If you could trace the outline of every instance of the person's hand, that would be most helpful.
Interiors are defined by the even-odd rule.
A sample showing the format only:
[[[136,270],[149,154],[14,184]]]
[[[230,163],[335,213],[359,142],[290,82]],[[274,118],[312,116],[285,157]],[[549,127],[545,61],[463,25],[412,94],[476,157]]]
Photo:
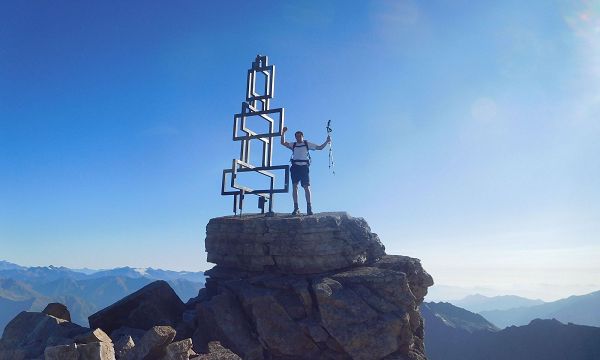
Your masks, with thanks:
[[[283,127],[282,132],[283,133],[287,132],[288,128],[287,127]]]

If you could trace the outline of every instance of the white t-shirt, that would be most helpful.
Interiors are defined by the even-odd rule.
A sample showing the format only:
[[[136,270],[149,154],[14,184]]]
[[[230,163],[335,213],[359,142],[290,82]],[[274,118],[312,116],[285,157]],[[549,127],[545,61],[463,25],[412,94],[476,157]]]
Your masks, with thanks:
[[[310,142],[306,142],[308,149],[304,142],[298,143],[296,142],[294,147],[294,143],[289,143],[290,147],[293,151],[292,158],[294,160],[305,161],[307,162],[302,162],[294,163],[297,165],[308,165],[308,161],[309,159],[308,154],[308,150],[316,150],[318,145]]]

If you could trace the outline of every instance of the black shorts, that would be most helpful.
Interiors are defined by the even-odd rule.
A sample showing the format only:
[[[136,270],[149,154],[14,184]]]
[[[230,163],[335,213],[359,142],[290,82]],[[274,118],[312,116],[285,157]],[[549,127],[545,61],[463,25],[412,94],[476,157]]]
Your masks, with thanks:
[[[297,165],[293,164],[290,169],[292,182],[293,184],[297,184],[299,181],[303,187],[308,186],[310,185],[309,172],[309,165]]]

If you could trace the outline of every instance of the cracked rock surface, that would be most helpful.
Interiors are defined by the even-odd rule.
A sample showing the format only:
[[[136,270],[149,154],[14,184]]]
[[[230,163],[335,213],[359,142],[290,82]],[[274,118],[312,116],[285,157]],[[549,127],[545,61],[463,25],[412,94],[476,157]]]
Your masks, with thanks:
[[[205,244],[208,255],[208,261],[229,268],[251,271],[277,271],[285,273],[304,274],[317,273],[371,263],[375,261],[385,254],[385,249],[377,235],[371,232],[365,219],[352,217],[344,212],[322,213],[311,216],[293,216],[278,214],[272,218],[261,215],[230,216],[211,219],[207,226],[207,235]]]
[[[216,339],[245,359],[404,359],[425,360],[423,321],[418,309],[433,281],[417,259],[404,256],[386,255],[377,235],[371,232],[365,219],[354,218],[345,213],[325,213],[306,217],[277,216],[269,218],[263,216],[225,217],[212,219],[207,226],[206,248],[209,260],[218,265],[204,274],[209,276],[206,287],[197,299],[190,301],[196,306],[197,336],[205,341]]]

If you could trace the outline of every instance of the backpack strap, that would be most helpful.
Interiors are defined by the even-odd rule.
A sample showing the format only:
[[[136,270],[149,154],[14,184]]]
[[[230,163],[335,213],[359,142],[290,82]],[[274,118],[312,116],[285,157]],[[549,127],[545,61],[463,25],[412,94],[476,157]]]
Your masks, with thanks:
[[[294,160],[293,157],[294,151],[297,144],[295,141],[293,144],[292,151],[292,155],[290,159],[291,164],[295,164],[295,162],[306,162],[308,166],[309,165],[310,165],[312,160],[310,155],[309,148],[307,140],[304,140],[304,146],[306,146],[307,152],[307,156],[308,160]]]
[[[308,164],[310,165],[312,159],[311,158],[310,151],[307,140],[304,140],[304,144],[305,144],[307,150]]]

